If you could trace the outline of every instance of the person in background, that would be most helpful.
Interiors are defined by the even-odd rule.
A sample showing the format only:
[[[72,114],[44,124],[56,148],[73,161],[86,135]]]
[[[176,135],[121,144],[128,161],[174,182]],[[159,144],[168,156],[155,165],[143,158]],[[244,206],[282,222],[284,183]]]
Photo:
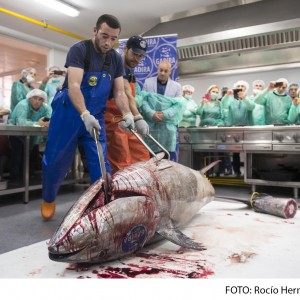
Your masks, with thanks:
[[[181,85],[177,82],[171,79],[170,76],[172,71],[171,64],[170,62],[166,60],[162,60],[159,65],[158,68],[158,72],[157,76],[152,77],[145,80],[142,91],[145,91],[160,94],[169,97],[181,97],[182,94],[181,89]]]
[[[193,86],[189,85],[185,85],[182,87],[183,97],[185,101],[186,108],[183,114],[183,117],[179,125],[181,127],[192,127],[197,126],[196,121],[197,123],[197,112],[198,106],[194,100],[193,101],[192,96],[195,90]]]
[[[57,73],[57,71],[65,73],[64,74],[63,73],[64,77],[66,72],[61,70],[61,68],[57,66],[53,66],[49,67],[48,71],[48,75],[44,78],[39,86],[39,89],[43,90],[44,92],[48,81],[53,77],[54,77],[55,73]]]
[[[247,96],[247,92],[249,88],[249,84],[247,82],[240,80],[234,84],[234,89],[228,89],[226,95],[222,98],[221,103],[222,108],[228,108],[228,126],[247,126],[252,125],[251,111],[254,109],[255,105]]]
[[[9,155],[9,143],[8,136],[4,135],[5,136],[0,135],[0,182],[2,179],[4,170],[7,159]],[[0,127],[3,123],[4,126],[7,122],[7,117],[10,113],[10,106],[8,102],[8,100],[7,102],[3,96],[2,98],[2,93],[0,90]]]
[[[252,124],[255,125],[265,125],[265,108],[263,105],[256,103],[255,102],[255,106],[253,110],[252,111]],[[265,88],[265,84],[263,80],[256,80],[254,82],[253,80],[252,86],[253,90],[252,91],[252,95],[248,98],[252,101],[254,101],[255,97]]]
[[[221,111],[224,123],[224,126],[229,126],[229,110],[228,108],[224,108],[221,102]],[[219,99],[220,103],[225,95],[226,95],[229,88],[227,87],[222,87],[221,92],[221,97]]]
[[[51,105],[53,99],[57,91],[61,89],[65,80],[65,78],[66,72],[57,67],[55,67],[55,69],[53,69],[54,67],[53,66],[49,74],[49,78],[45,86],[44,91],[46,92],[47,96],[47,100],[49,105]]]
[[[223,163],[224,167],[224,175],[227,176],[232,175],[233,173],[232,169],[231,154],[227,152],[225,152],[224,151],[223,156],[221,159]],[[227,107],[225,110],[221,104],[221,111],[224,124],[224,126],[229,126],[228,119],[229,110]],[[226,94],[229,88],[227,86],[223,86],[221,90],[221,96],[219,99],[220,103],[222,99]]]
[[[219,87],[216,85],[210,85],[207,90],[197,111],[200,117],[200,127],[207,126],[223,126],[224,124],[221,109],[220,101],[218,100],[219,94]],[[206,157],[205,166],[212,162],[221,158],[220,153],[210,152],[205,155]],[[220,164],[211,169],[208,173],[207,176],[219,176],[221,172]]]
[[[223,97],[224,97],[227,92],[229,88],[226,86],[225,86],[221,88],[221,94],[219,98],[219,101],[221,101]]]
[[[222,98],[221,103],[223,107],[228,109],[228,122],[230,126],[247,126],[252,125],[252,118],[251,113],[255,106],[254,102],[250,100],[247,96],[247,92],[249,88],[249,84],[241,79],[234,84],[234,90],[228,88],[227,94]],[[233,170],[236,176],[238,177],[242,176],[240,169],[240,153],[233,153]]]
[[[293,98],[293,103],[290,108],[288,116],[288,120],[290,124],[293,124],[300,125],[300,92],[300,88],[298,88],[296,93],[296,97]]]
[[[289,124],[288,115],[290,108],[292,104],[292,100],[290,96],[285,94],[288,86],[288,81],[284,78],[280,78],[275,81],[270,81],[268,88],[265,89],[254,98],[254,102],[265,106],[265,121],[266,125],[278,124],[281,125],[285,124]]]
[[[132,133],[127,132],[120,128],[115,120],[115,117],[121,114],[116,105],[115,100],[112,98],[108,100],[106,112],[104,118],[105,122],[108,154],[108,159],[113,173],[127,166],[142,161],[150,160],[150,155],[148,151]],[[135,97],[136,86],[137,84],[134,72],[134,67],[140,63],[147,50],[147,41],[141,36],[132,36],[127,41],[122,56],[125,69],[124,82],[124,86],[127,98],[128,97],[130,109],[134,117],[136,131],[141,135],[145,135],[149,133],[149,127],[139,112],[137,108]]]
[[[297,100],[298,98],[297,93],[299,86],[299,84],[295,83],[291,83],[288,88],[288,94],[291,98],[293,102],[293,103],[297,105]]]
[[[102,147],[107,173],[111,173],[109,163],[107,159],[107,153],[104,118],[107,100],[112,91],[117,106],[122,116],[121,127],[127,130],[135,128],[134,117],[131,112],[125,92],[123,79],[124,67],[121,55],[113,47],[117,42],[121,29],[121,25],[118,19],[111,15],[105,14],[99,17],[93,30],[93,39],[78,42],[71,47],[68,52],[65,65],[67,69],[66,79],[62,89],[56,94],[52,102],[53,111],[44,154],[42,162],[43,176],[43,184],[41,210],[41,215],[45,220],[49,220],[54,216],[56,205],[55,201],[60,185],[72,162],[79,141],[83,146],[88,163],[89,174],[92,184],[102,176],[99,162],[99,158],[94,137],[94,129]]]
[[[224,124],[223,118],[221,110],[221,105],[219,99],[218,101],[219,93],[219,87],[216,85],[211,85],[207,90],[205,95],[202,100],[201,104],[200,104],[198,109],[197,112],[200,116],[200,125],[201,127],[206,126],[223,126]]]
[[[25,99],[28,92],[34,89],[33,85],[31,84],[35,82],[36,73],[36,69],[34,68],[29,67],[24,69],[21,71],[21,79],[18,81],[13,82],[11,90],[11,101],[10,106],[11,112],[21,100]]]
[[[173,142],[170,142],[170,152],[171,160],[178,162],[179,143],[178,132],[178,125],[182,117],[182,116],[174,123],[172,119],[175,113],[174,109],[179,109],[176,106],[179,102],[175,99],[176,105],[175,105],[168,98],[182,98],[181,86],[179,83],[169,78],[170,77],[172,70],[170,61],[162,60],[158,67],[158,72],[157,76],[152,77],[145,80],[143,87],[143,91],[154,93],[168,97],[164,99],[163,97],[158,97],[160,101],[164,102],[165,111],[159,109],[159,102],[150,104],[148,101],[143,101],[142,109],[147,116],[147,120],[150,127],[151,134],[155,135],[155,130],[162,130],[162,128],[159,129],[155,124],[161,122],[167,122],[168,124],[165,129],[166,131],[164,134],[168,135],[168,131],[172,134],[169,136],[170,140],[173,140],[173,135],[175,132],[175,149],[173,149]],[[166,143],[167,136],[161,137]],[[164,146],[164,141],[160,141],[162,145]],[[162,133],[156,132],[156,136],[157,135]],[[175,131],[173,126],[176,126]]]
[[[28,93],[27,92],[26,98],[19,102],[9,117],[8,124],[22,126],[31,126],[38,125],[44,127],[49,127],[49,122],[52,112],[51,107],[46,104],[47,96],[45,92],[38,89],[34,89]],[[23,175],[24,141],[25,143],[24,137],[18,136],[11,136],[9,137],[11,148],[10,186],[18,186],[22,184]],[[38,156],[38,145],[42,142],[42,137],[38,136],[32,136],[30,139],[30,175],[33,176],[35,169],[35,163]]]

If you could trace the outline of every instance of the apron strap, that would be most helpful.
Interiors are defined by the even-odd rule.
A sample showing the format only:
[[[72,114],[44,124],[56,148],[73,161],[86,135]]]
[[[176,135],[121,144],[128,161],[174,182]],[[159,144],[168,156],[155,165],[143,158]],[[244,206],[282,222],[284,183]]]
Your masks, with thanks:
[[[86,49],[86,54],[84,62],[84,71],[87,72],[89,68],[90,64],[91,50],[91,46],[92,40],[84,40],[84,42]]]
[[[84,40],[84,42],[86,49],[86,54],[84,62],[84,70],[86,73],[89,69],[91,57],[91,48],[93,45],[92,46],[92,41],[91,39],[89,40]],[[111,52],[109,51],[105,56],[105,60],[103,65],[102,68],[101,72],[105,71],[109,73],[110,69],[111,61]]]
[[[109,70],[110,72],[111,58],[111,52],[109,51],[105,56],[105,61],[102,68],[102,71],[106,71],[106,72],[110,73]]]

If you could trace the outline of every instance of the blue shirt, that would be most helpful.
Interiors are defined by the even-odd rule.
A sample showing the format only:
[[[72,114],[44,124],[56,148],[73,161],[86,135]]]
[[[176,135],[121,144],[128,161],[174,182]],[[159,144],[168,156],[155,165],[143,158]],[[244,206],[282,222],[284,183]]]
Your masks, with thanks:
[[[69,66],[78,68],[85,69],[86,50],[85,41],[80,41],[72,46],[69,50],[66,60],[65,67],[68,68]],[[124,75],[124,67],[122,58],[120,54],[116,50],[112,49],[110,52],[111,58],[111,62],[109,71],[112,80],[116,78],[120,77]],[[87,71],[90,72],[101,72],[104,62],[105,57],[103,54],[96,52],[96,51],[93,45],[91,45],[90,50],[90,62],[89,67]],[[69,75],[67,74],[65,82],[63,88],[67,87],[68,81],[67,76]]]
[[[164,83],[161,83],[158,79],[157,81],[157,94],[159,94],[164,95],[165,93],[167,82],[163,84]]]

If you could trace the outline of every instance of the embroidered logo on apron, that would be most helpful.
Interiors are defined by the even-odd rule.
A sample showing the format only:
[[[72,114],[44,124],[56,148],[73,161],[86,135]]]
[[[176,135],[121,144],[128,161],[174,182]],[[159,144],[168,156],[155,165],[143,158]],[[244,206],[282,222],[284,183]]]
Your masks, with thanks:
[[[96,86],[97,84],[97,77],[95,76],[91,76],[88,80],[88,84],[91,86]]]

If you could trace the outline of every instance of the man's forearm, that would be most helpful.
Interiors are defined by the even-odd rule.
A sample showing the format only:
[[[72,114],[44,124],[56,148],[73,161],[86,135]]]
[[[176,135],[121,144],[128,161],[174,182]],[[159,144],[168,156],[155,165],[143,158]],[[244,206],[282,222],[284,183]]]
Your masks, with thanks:
[[[75,108],[79,113],[80,115],[85,111],[87,110],[85,103],[85,101],[82,93],[80,89],[80,88],[74,86],[69,88],[69,96]]]
[[[125,92],[120,92],[115,95],[115,99],[116,105],[121,113],[122,113],[122,115],[126,114],[132,111],[131,110],[129,107],[129,103],[128,99],[125,94]]]

